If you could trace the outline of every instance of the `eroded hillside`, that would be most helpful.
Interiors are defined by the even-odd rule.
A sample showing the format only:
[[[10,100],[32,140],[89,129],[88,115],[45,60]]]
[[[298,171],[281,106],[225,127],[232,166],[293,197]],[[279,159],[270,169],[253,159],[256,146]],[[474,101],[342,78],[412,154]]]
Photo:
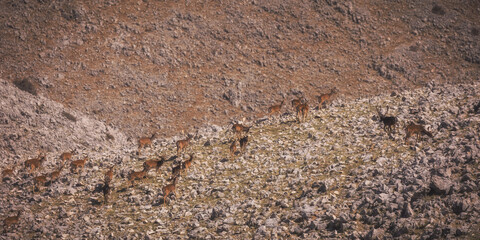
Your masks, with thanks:
[[[11,81],[26,78],[37,84],[39,93],[72,109],[119,128],[129,137],[138,138],[157,131],[163,136],[173,136],[181,131],[192,132],[201,127],[211,124],[223,125],[232,119],[255,118],[264,114],[267,106],[303,94],[314,104],[316,96],[337,86],[343,98],[360,97],[414,88],[431,81],[456,83],[479,81],[479,1],[403,1],[223,1],[117,1],[1,1],[0,6],[0,73],[2,78]]]
[[[41,152],[65,152],[78,149],[80,153],[83,148],[89,151],[94,150],[117,152],[129,143],[126,136],[116,128],[107,125],[102,122],[90,118],[79,112],[63,107],[61,104],[41,96],[33,96],[29,93],[20,90],[8,81],[0,79],[0,135],[2,139],[0,142],[0,154],[4,167],[8,167],[17,165],[26,158],[34,158]]]

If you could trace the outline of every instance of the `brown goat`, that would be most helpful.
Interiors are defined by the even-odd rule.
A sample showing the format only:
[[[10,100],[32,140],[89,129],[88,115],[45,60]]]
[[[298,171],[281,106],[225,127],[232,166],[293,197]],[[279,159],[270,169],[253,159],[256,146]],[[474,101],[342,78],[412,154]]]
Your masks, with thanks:
[[[164,157],[160,157],[160,159],[153,159],[145,161],[143,165],[144,166],[144,170],[148,172],[151,169],[155,168],[156,170],[156,172],[158,172],[160,168],[164,163],[165,162],[165,158]]]
[[[234,157],[237,150],[237,149],[236,145],[237,141],[238,140],[234,139],[230,146],[230,154],[232,158]]]
[[[295,99],[291,101],[292,104],[292,106],[295,110],[297,106],[302,103],[301,100],[302,99]]]
[[[192,138],[192,136],[188,136],[187,139],[183,140],[180,140],[176,142],[177,150],[177,155],[182,151],[184,151],[189,144]]]
[[[175,178],[176,177],[180,176],[181,172],[184,171],[184,165],[181,163],[175,167],[172,167],[172,175],[171,179]]]
[[[40,186],[44,186],[47,181],[47,175],[43,175],[35,177],[34,178],[34,184],[32,193],[33,192],[35,191],[35,188],[38,188],[39,192],[41,190]]]
[[[136,180],[140,180],[146,177],[147,172],[145,170],[144,168],[144,170],[137,172],[133,171],[128,175],[128,179],[131,184],[132,187],[134,185],[134,181]]]
[[[6,168],[2,170],[2,180],[10,176],[13,176],[14,175],[13,168]]]
[[[248,136],[244,136],[246,137],[241,138],[239,142],[240,143],[240,147],[242,152],[245,152],[246,148],[247,143],[248,145],[249,140]]]
[[[138,151],[140,152],[141,149],[147,147],[151,146],[153,141],[156,137],[156,133],[155,133],[150,137],[143,137],[139,139],[138,144],[139,144]]]
[[[300,104],[297,106],[297,117],[299,122],[305,121],[308,115],[309,107],[307,102]]]
[[[169,193],[174,193],[176,197],[176,186],[178,179],[178,177],[174,177],[172,183],[167,185],[162,188],[163,194],[164,195],[163,197],[164,205],[166,205],[166,198],[171,194]]]
[[[407,143],[409,138],[414,134],[418,135],[417,136],[417,142],[420,138],[420,134],[424,134],[430,137],[431,138],[433,138],[433,134],[426,130],[424,126],[423,125],[419,125],[412,123],[410,123],[405,129],[406,135],[405,139],[405,143]]]
[[[45,155],[40,155],[36,158],[26,160],[24,164],[25,164],[25,168],[27,169],[29,168],[30,170],[28,171],[32,174],[35,169],[41,168],[43,163],[46,159]]]
[[[245,134],[248,133],[251,128],[251,126],[249,127],[244,126],[240,124],[234,124],[233,123],[232,130],[235,135],[237,139],[241,138],[242,134],[245,133]]]
[[[279,113],[283,105],[285,100],[282,100],[282,101],[280,105],[274,105],[268,108],[268,115],[270,116],[274,114]]]
[[[60,155],[60,159],[62,160],[62,163],[64,163],[68,160],[71,160],[72,156],[76,154],[77,153],[75,148],[73,151],[69,152],[65,152]]]
[[[83,170],[84,167],[86,162],[88,159],[88,157],[83,158],[85,159],[72,161],[70,165],[71,165],[71,169],[72,173],[73,171],[77,171],[78,168],[81,168]]]
[[[113,166],[105,173],[104,178],[105,183],[109,183],[113,180],[114,172],[114,167],[116,166]]]
[[[102,190],[104,197],[104,204],[107,204],[108,203],[109,195],[110,197],[112,186],[111,188],[109,180],[108,182],[106,181],[103,186],[102,189]]]
[[[194,156],[194,154],[191,154],[189,159],[185,161],[182,163],[182,167],[184,170],[184,171],[188,170],[191,166],[193,162]]]
[[[54,171],[49,174],[50,176],[50,181],[52,182],[58,179],[60,175],[62,170],[63,170],[64,166],[63,163],[60,168],[58,170]]]
[[[305,98],[302,97],[297,99],[292,100],[292,106],[295,110],[297,107],[297,106],[305,102],[306,102]]]
[[[330,103],[332,102],[334,95],[339,91],[335,88],[333,88],[330,92],[330,93],[323,94],[319,96],[318,97],[319,105],[319,109],[321,109],[323,105],[327,103],[327,102]]]
[[[6,232],[7,228],[11,228],[14,225],[18,225],[20,218],[21,213],[22,212],[18,211],[16,216],[14,216],[6,217],[3,222],[4,224],[4,232]]]

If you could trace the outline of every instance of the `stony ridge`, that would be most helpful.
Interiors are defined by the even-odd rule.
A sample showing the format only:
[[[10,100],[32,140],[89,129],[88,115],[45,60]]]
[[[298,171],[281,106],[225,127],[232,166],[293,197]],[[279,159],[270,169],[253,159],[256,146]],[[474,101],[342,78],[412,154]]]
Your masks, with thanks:
[[[84,151],[91,159],[82,173],[74,175],[65,170],[60,179],[40,192],[31,193],[31,175],[17,171],[17,176],[1,185],[0,208],[1,216],[13,216],[16,210],[24,212],[19,226],[3,235],[2,239],[48,238],[149,239],[181,239],[188,238],[211,239],[281,238],[334,239],[342,238],[359,239],[433,239],[444,238],[475,239],[480,236],[479,166],[480,160],[479,115],[472,110],[478,102],[478,83],[471,85],[438,85],[431,83],[428,87],[410,91],[350,101],[339,99],[325,109],[313,110],[305,123],[297,123],[289,105],[284,107],[285,113],[273,119],[262,118],[247,124],[253,126],[249,134],[251,140],[246,152],[231,159],[228,150],[231,134],[227,131],[230,126],[212,126],[198,130],[191,147],[175,159],[175,141],[185,136],[156,140],[153,147],[144,151],[138,157],[135,143],[118,144],[114,150],[107,148]],[[189,152],[196,154],[192,169],[182,176],[178,184],[178,195],[172,198],[163,206],[161,188],[167,183],[172,165],[188,157]],[[130,188],[124,179],[130,171],[142,169],[143,160],[162,154],[169,159],[159,173],[150,172],[145,180]],[[390,107],[390,114],[397,115],[401,125],[391,139],[386,135],[376,113],[376,106]],[[403,126],[408,120],[424,124],[434,135],[433,139],[425,137],[405,145]],[[94,193],[102,184],[103,174],[111,164],[116,166],[111,203],[102,205],[103,198],[100,193]],[[53,150],[48,156],[56,156],[61,153]],[[17,155],[18,159],[25,160],[27,156]],[[46,172],[53,166],[47,163]]]

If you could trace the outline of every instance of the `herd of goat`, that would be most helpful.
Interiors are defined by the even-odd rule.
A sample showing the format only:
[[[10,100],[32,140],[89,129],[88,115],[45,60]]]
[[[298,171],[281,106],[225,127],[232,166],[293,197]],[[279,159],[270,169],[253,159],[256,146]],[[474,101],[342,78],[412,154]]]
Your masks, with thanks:
[[[86,157],[82,159],[72,161],[73,156],[78,152],[74,151],[62,153],[59,157],[60,161],[60,167],[56,170],[49,173],[33,177],[33,193],[36,190],[40,191],[48,182],[52,183],[59,178],[68,160],[71,172],[75,173],[84,168],[88,158]],[[176,185],[182,173],[188,170],[192,165],[194,158],[194,154],[189,154],[189,158],[172,167],[170,182],[162,188],[163,194],[163,204],[166,204],[167,197],[172,194],[176,195]],[[127,181],[132,187],[136,181],[145,178],[149,171],[154,169],[158,172],[167,159],[164,157],[158,157],[144,161],[142,171],[131,171],[127,176]],[[231,141],[230,150],[230,155],[233,158],[237,152],[237,143],[240,143],[240,151],[244,152],[249,141],[248,134],[250,127],[237,123],[231,127],[234,136]],[[304,97],[292,100],[292,106],[295,110],[298,121],[303,122],[307,120],[309,109],[308,102]],[[394,116],[386,116],[377,108],[379,117],[379,121],[383,123],[383,128],[389,136],[394,133],[398,124],[398,119]],[[111,182],[114,176],[114,166],[104,173],[104,181],[101,188],[104,198],[104,203],[107,203],[112,190]],[[409,123],[405,128],[406,135],[405,138],[406,143],[412,135],[416,134],[418,140],[422,134],[433,137],[431,133],[427,131],[423,125]],[[33,174],[37,169],[41,168],[46,159],[45,153],[40,153],[38,157],[24,161],[24,168],[29,174]],[[151,136],[140,138],[138,142],[138,154],[140,154],[142,149],[150,147],[156,137],[156,133]],[[327,103],[331,102],[334,96],[338,91],[334,88],[330,93],[324,94],[318,97],[319,108],[321,108]],[[193,136],[188,135],[187,139],[176,141],[177,157],[188,147]],[[11,226],[18,224],[22,212],[18,211],[17,215],[4,218],[4,231]],[[284,104],[284,99],[281,104],[272,106],[268,108],[268,116],[279,114]],[[14,175],[14,168],[5,168],[2,172],[2,181]]]

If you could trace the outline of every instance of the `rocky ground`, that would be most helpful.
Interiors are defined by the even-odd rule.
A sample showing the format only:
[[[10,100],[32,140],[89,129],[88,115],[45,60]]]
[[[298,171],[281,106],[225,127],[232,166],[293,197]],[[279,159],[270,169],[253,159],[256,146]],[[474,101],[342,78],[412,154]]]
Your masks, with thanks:
[[[212,124],[223,125],[232,119],[254,118],[264,114],[269,106],[302,94],[311,100],[337,86],[343,98],[367,97],[424,86],[429,82],[467,83],[479,80],[480,48],[480,1],[427,0],[423,1],[359,0],[351,1],[217,0],[188,1],[166,0],[47,1],[43,0],[0,0],[0,78],[10,81],[28,79],[36,85],[40,94],[89,117],[116,126],[128,137],[137,138],[157,132],[162,136],[176,136],[181,130],[192,132]]]
[[[26,91],[21,91],[10,82],[0,79],[0,136],[2,141],[0,141],[0,156],[5,160],[1,162],[6,165],[15,165],[27,158],[32,158],[38,155],[38,151],[53,152],[65,152],[77,149],[80,155],[84,149],[91,150],[111,151],[116,152],[120,150],[122,146],[126,144],[128,140],[123,133],[116,128],[99,121],[91,119],[80,112],[66,108],[61,104],[48,99],[42,96],[34,96]],[[53,159],[57,159],[59,155],[48,155]]]
[[[210,239],[293,239],[297,238],[318,239],[476,239],[480,238],[480,136],[480,116],[477,109],[479,84],[451,85],[431,83],[423,88],[373,97],[350,100],[336,99],[331,105],[319,110],[312,110],[306,122],[297,123],[290,105],[284,107],[281,115],[271,119],[261,118],[244,124],[252,126],[246,151],[230,158],[229,147],[232,134],[228,129],[232,126],[213,125],[197,130],[189,148],[176,158],[175,141],[185,137],[160,138],[154,141],[154,145],[137,155],[137,145],[118,131],[39,96],[31,96],[2,81],[0,90],[14,91],[6,97],[2,92],[2,108],[6,102],[14,102],[12,110],[2,109],[2,124],[26,130],[6,142],[17,154],[0,167],[15,166],[15,176],[5,180],[0,186],[0,215],[4,218],[21,212],[20,223],[2,233],[2,239],[75,239],[183,239],[187,238]],[[80,156],[74,156],[75,161],[85,155],[90,158],[83,171],[74,174],[65,168],[59,180],[33,192],[32,177],[57,169],[59,153],[73,147],[68,141],[78,147]],[[47,161],[44,168],[31,175],[22,169],[22,162],[36,155],[16,149],[30,149],[14,144],[18,142],[33,143],[36,136],[45,136],[43,149],[47,151]],[[172,167],[193,153],[195,157],[192,167],[179,179],[176,196],[168,199],[164,207],[162,189],[167,183]],[[125,180],[131,170],[141,170],[144,160],[163,154],[168,160],[158,173],[151,171],[146,178],[131,187]],[[377,106],[385,111],[388,105],[390,113],[399,119],[397,131],[389,138],[378,119]],[[409,121],[424,124],[434,137],[422,136],[420,140],[411,139],[406,144],[404,126]],[[103,204],[103,195],[97,191],[102,186],[104,174],[110,166],[115,166],[114,189],[107,204]],[[64,116],[64,110],[77,118],[74,122]],[[84,135],[74,135],[83,128]],[[114,138],[105,138],[107,132]]]
[[[436,239],[441,238],[479,239],[479,98],[480,30],[479,24],[480,3],[476,1],[351,1],[211,0],[203,1],[78,1],[6,1],[0,3],[0,169],[14,167],[14,176],[6,178],[0,186],[0,217],[5,218],[21,212],[20,223],[3,231],[2,239],[145,238],[219,238],[223,239],[268,238]],[[73,174],[67,165],[59,179],[33,192],[33,177],[59,169],[61,152],[77,150],[74,160],[89,156],[83,172]],[[312,108],[317,104],[316,97],[336,87],[339,91],[333,104],[325,109],[313,110],[305,123],[297,123],[289,101],[299,96],[307,97]],[[226,123],[245,118],[246,125],[253,125],[247,150],[231,158],[228,151],[232,135]],[[177,195],[163,206],[162,189],[170,175],[171,167],[195,153],[193,167],[179,179]],[[144,160],[163,154],[168,160],[158,173],[150,172],[145,180],[130,188],[126,181],[128,172],[141,169]],[[404,143],[404,125],[410,121],[425,124],[435,137]],[[401,121],[393,138],[388,137],[378,119],[377,106],[385,112],[387,108]],[[116,166],[111,202],[105,205],[99,189],[103,183],[103,174],[111,166]],[[43,169],[30,174],[23,169],[23,162],[40,154],[45,151],[47,160]],[[175,141],[186,137],[186,133],[195,134],[192,145],[183,155],[176,157]],[[137,155],[137,139],[155,132],[160,136],[151,147]],[[275,119],[265,119],[266,108],[283,100],[288,103]]]

